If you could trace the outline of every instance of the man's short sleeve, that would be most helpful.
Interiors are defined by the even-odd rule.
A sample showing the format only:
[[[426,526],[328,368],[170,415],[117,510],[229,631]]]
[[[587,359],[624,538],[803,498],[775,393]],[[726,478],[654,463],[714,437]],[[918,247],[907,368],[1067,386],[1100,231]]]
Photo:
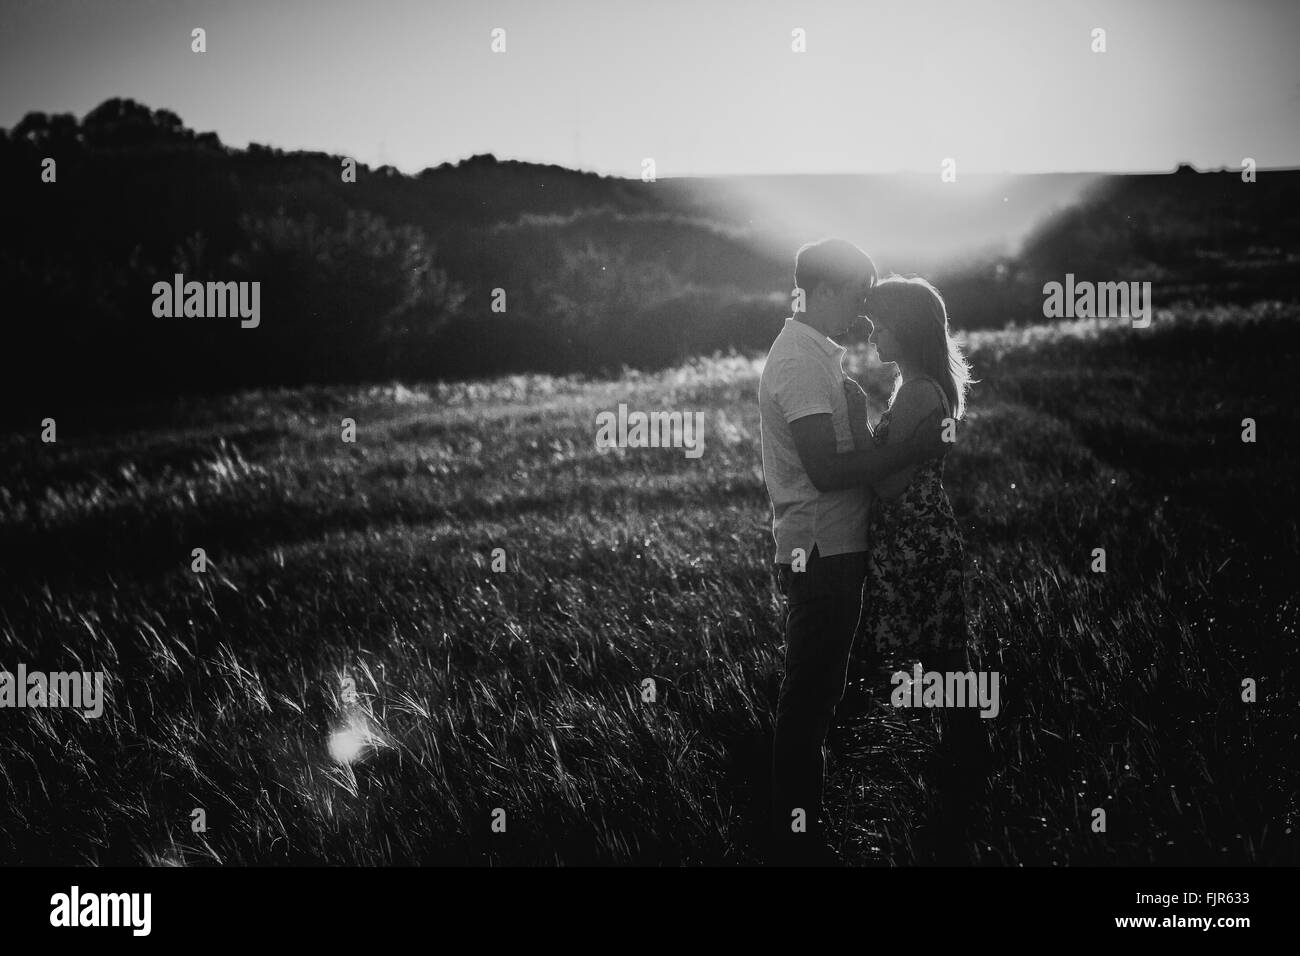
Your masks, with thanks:
[[[832,413],[831,397],[826,394],[824,374],[815,362],[801,356],[791,356],[780,360],[775,366],[771,385],[772,397],[788,423],[810,415]]]

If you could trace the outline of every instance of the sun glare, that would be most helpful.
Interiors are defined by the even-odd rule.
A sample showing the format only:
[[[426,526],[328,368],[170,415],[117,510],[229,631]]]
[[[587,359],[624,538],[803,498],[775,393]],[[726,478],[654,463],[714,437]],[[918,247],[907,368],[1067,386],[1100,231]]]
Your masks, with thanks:
[[[374,742],[373,734],[366,728],[355,724],[350,724],[331,734],[329,742],[329,750],[331,758],[340,764],[350,764],[359,759]]]

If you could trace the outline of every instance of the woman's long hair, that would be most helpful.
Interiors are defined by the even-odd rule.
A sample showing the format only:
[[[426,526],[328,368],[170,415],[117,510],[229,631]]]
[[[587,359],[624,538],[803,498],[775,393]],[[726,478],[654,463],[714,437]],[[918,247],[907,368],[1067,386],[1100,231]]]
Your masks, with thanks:
[[[931,283],[920,277],[890,276],[877,284],[871,291],[866,308],[868,316],[875,323],[889,328],[896,338],[900,352],[910,365],[939,383],[946,395],[953,418],[961,420],[966,409],[966,394],[973,381],[970,366],[952,335],[943,298]]]

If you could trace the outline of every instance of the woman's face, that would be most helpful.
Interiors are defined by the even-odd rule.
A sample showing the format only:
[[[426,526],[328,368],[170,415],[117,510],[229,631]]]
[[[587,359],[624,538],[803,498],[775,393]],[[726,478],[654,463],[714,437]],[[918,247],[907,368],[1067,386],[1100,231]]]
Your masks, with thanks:
[[[886,364],[895,363],[897,359],[897,341],[895,335],[888,325],[876,322],[870,340],[875,346],[881,362]]]

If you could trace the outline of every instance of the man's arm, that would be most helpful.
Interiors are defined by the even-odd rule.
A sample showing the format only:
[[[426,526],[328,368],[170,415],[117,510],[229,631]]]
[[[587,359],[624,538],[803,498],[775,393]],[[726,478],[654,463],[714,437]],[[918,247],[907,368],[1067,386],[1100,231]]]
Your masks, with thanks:
[[[837,453],[831,414],[808,415],[789,422],[793,439],[802,464],[812,483],[819,492],[835,491],[874,483],[893,473],[945,453],[950,446],[942,440],[943,411],[936,411],[927,417],[909,437],[896,444],[890,443],[883,447]]]

